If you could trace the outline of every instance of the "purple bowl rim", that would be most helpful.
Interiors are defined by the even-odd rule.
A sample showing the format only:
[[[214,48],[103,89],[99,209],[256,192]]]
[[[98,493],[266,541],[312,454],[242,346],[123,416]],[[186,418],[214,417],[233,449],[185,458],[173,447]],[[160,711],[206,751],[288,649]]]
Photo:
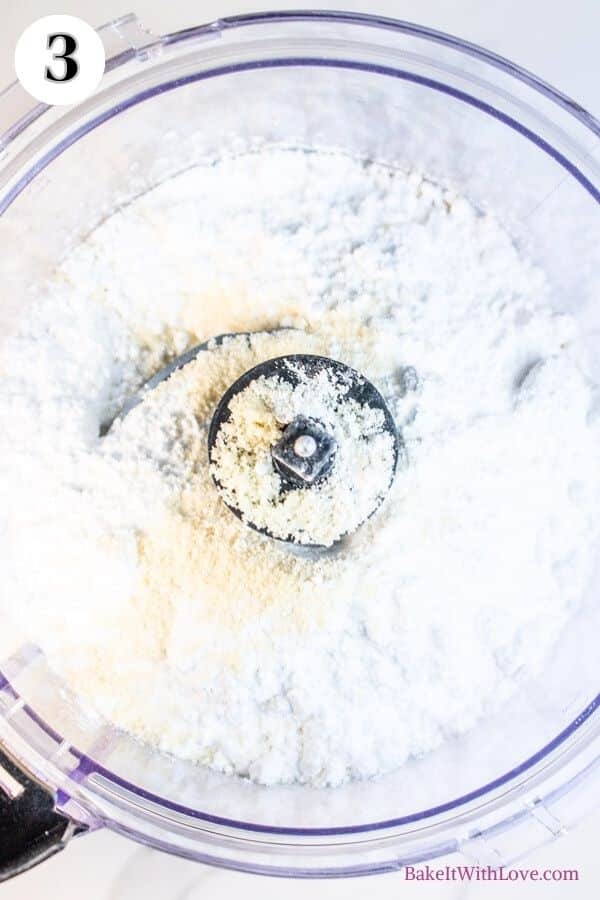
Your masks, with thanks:
[[[471,802],[500,787],[545,758],[584,724],[600,707],[600,693],[560,733],[524,761],[502,775],[455,799],[410,815],[358,825],[322,828],[296,828],[285,826],[277,827],[231,819],[202,812],[174,802],[134,784],[111,771],[88,755],[69,744],[69,751],[78,761],[76,768],[68,774],[69,778],[79,785],[85,783],[89,777],[96,774],[141,798],[160,806],[194,819],[239,830],[265,834],[307,837],[352,835],[384,830],[427,820],[432,817],[452,810]],[[57,743],[65,742],[62,736],[39,715],[28,703],[24,702],[21,708],[30,719]],[[15,700],[24,700],[0,668],[0,691],[8,690]],[[60,792],[65,804],[70,797],[64,784]],[[171,758],[168,754],[162,753],[165,759]]]
[[[387,66],[371,65],[344,60],[298,57],[257,61],[220,67],[167,81],[134,95],[76,129],[36,162],[17,183],[0,206],[0,216],[33,179],[55,159],[82,137],[123,111],[155,96],[188,84],[222,75],[263,68],[277,68],[293,66],[315,66],[361,70],[403,79],[440,91],[479,109],[526,137],[552,158],[577,180],[596,201],[600,204],[600,191],[561,153],[521,123],[492,106],[440,82]],[[269,826],[233,820],[200,812],[165,799],[121,778],[72,746],[71,751],[80,760],[76,771],[81,781],[95,772],[134,794],[169,809],[206,822],[246,831],[276,835],[327,836],[367,833],[419,822],[462,806],[502,786],[546,757],[572,735],[600,706],[599,693],[565,729],[538,751],[506,773],[478,788],[451,801],[407,816],[354,826],[313,829]],[[311,11],[287,11],[282,13],[262,13],[226,18],[216,23],[182,31],[167,36],[167,42],[173,43],[190,38],[219,26],[229,28],[268,22],[330,20],[388,28],[443,43],[482,59],[518,78],[551,99],[581,121],[590,130],[600,136],[600,123],[578,105],[526,71],[497,55],[444,33],[399,21],[361,14]],[[26,711],[48,734],[57,734],[27,705]],[[0,686],[12,687],[8,679],[0,672]]]
[[[530,71],[501,55],[451,34],[404,20],[364,13],[338,10],[298,9],[294,10],[274,10],[223,17],[210,22],[162,35],[158,39],[166,46],[181,43],[199,36],[256,25],[286,22],[313,22],[320,21],[359,25],[393,31],[441,44],[483,61],[519,80],[562,108],[596,136],[600,138],[600,120],[579,103]],[[45,104],[39,103],[0,136],[5,143],[13,140],[51,107]],[[136,52],[132,47],[106,59],[106,73],[136,57]],[[15,82],[0,91],[0,96],[18,83]],[[109,22],[102,28],[107,28],[113,23]]]
[[[219,76],[261,69],[310,66],[319,67],[342,68],[373,73],[402,79],[434,89],[467,103],[510,127],[540,148],[580,183],[596,202],[600,203],[600,190],[571,162],[544,139],[509,115],[459,89],[454,88],[439,81],[389,66],[362,63],[340,59],[327,59],[306,56],[277,58],[266,60],[252,60],[248,62],[221,66],[169,80],[134,94],[75,129],[35,162],[33,166],[15,183],[0,202],[0,216],[4,213],[28,184],[32,182],[50,163],[80,139],[101,125],[128,109],[153,97],[189,84]]]
[[[479,59],[505,72],[523,82],[559,105],[594,133],[600,137],[600,120],[579,103],[530,71],[501,55],[474,43],[445,32],[405,20],[373,14],[341,10],[297,9],[293,10],[273,10],[222,17],[214,22],[177,31],[165,36],[166,44],[177,43],[220,29],[225,30],[249,26],[288,22],[313,22],[320,21],[359,25],[393,31],[421,38],[447,46]]]

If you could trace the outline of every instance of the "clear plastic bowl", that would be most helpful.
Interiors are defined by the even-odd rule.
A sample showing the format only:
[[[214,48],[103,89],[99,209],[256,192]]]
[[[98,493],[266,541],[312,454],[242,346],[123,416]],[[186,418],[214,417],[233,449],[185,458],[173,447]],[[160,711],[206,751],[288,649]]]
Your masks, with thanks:
[[[357,155],[418,168],[466,193],[480,207],[493,209],[553,279],[560,307],[578,316],[590,347],[599,339],[600,315],[592,297],[599,247],[599,123],[571,100],[499,57],[454,38],[406,23],[349,14],[282,13],[243,16],[160,37],[151,36],[130,15],[102,29],[108,63],[101,89],[76,108],[37,107],[17,84],[0,95],[0,220],[2,255],[0,329],[11,330],[23,311],[24,288],[114,208],[167,177],[233,147],[262,142],[338,147]],[[20,643],[7,622],[0,626],[0,647],[9,653],[0,670],[0,738],[10,755],[52,791],[58,809],[89,827],[107,826],[145,843],[198,860],[248,871],[292,876],[349,875],[386,871],[460,850],[478,862],[508,863],[569,827],[600,797],[600,727],[597,637],[600,621],[596,576],[581,611],[572,620],[540,681],[524,683],[515,701],[467,735],[381,779],[328,791],[298,787],[264,788],[161,755],[110,727],[91,728],[65,693],[37,648]],[[600,382],[599,354],[589,376]]]

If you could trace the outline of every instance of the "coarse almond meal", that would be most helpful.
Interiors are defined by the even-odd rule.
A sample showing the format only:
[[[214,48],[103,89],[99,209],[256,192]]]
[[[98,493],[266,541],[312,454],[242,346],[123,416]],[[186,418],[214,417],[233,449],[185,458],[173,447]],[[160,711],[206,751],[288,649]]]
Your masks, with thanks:
[[[351,378],[341,379],[325,369],[311,374],[290,360],[285,368],[293,374],[298,383],[292,384],[278,375],[258,377],[228,403],[229,418],[221,427],[211,454],[212,470],[225,500],[242,514],[242,519],[280,539],[326,548],[331,547],[343,536],[358,528],[386,496],[394,472],[394,439],[384,428],[384,412],[350,397]],[[271,461],[271,449],[281,437],[282,426],[290,424],[297,415],[318,422],[334,440],[336,449],[333,469],[328,477],[307,490],[282,490],[282,479]]]

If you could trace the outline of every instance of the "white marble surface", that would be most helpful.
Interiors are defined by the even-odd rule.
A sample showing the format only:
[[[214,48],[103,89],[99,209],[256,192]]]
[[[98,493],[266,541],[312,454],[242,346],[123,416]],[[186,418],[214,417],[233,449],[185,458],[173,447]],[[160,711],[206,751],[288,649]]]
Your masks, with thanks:
[[[540,882],[517,885],[502,883],[409,883],[399,874],[350,881],[298,882],[267,879],[210,869],[152,851],[103,830],[76,840],[67,850],[38,868],[2,886],[2,900],[28,900],[58,896],[65,900],[136,900],[194,900],[209,896],[213,900],[243,892],[248,899],[301,898],[310,890],[311,896],[331,900],[361,898],[366,890],[373,899],[408,897],[478,900],[507,896],[532,900],[559,897],[563,900],[591,900],[600,894],[600,855],[597,844],[600,833],[600,809],[574,831],[527,857],[527,866],[543,868],[579,868],[580,881],[569,884]],[[340,4],[326,2],[325,7],[366,11],[399,17],[445,30],[495,50],[541,76],[600,115],[600,67],[598,63],[598,35],[600,28],[600,6],[597,0],[570,0],[569,4],[550,0],[496,0],[494,4],[476,0],[346,0]],[[55,12],[76,14],[96,25],[125,12],[136,11],[144,23],[156,30],[172,29],[234,13],[261,9],[311,7],[318,3],[276,0],[126,0],[4,0],[0,5],[0,86],[13,79],[12,58],[14,44],[21,31],[38,16]]]

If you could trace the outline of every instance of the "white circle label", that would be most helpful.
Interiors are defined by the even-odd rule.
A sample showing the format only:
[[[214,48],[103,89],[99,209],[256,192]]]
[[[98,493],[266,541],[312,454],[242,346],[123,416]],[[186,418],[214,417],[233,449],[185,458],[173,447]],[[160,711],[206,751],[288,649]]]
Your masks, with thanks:
[[[64,15],[50,15],[39,19],[26,28],[16,45],[14,62],[17,77],[26,91],[39,101],[51,105],[67,105],[76,104],[92,94],[99,84],[105,68],[105,51],[100,37],[89,24],[74,16]]]

